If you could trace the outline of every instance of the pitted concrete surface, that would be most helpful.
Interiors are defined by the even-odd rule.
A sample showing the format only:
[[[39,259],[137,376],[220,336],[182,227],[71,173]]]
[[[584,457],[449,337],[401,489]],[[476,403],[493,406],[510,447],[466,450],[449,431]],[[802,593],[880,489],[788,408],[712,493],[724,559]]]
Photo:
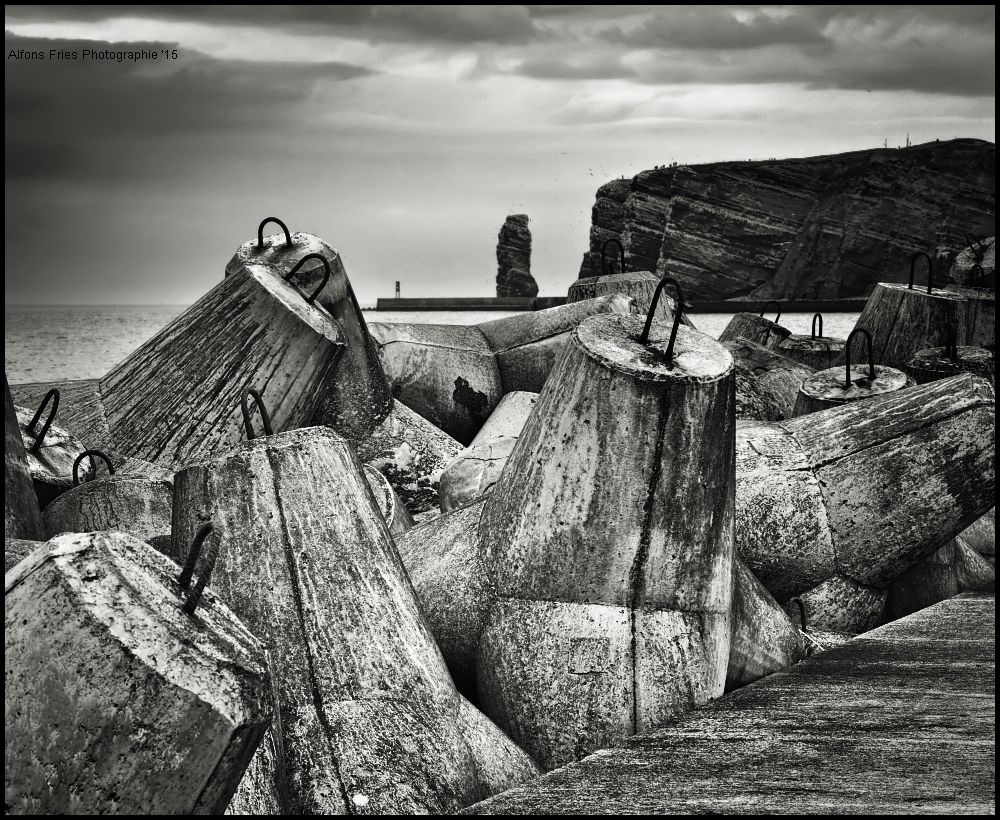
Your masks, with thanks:
[[[886,814],[890,813],[993,814],[995,805],[995,595],[991,593],[968,593],[894,622],[723,697],[662,727],[548,774],[529,787],[515,789],[465,810],[474,814]]]

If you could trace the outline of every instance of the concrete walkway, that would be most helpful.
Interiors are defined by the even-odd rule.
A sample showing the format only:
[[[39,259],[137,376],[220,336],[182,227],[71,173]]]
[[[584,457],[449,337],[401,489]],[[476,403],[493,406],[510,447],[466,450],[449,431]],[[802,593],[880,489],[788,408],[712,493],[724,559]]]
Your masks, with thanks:
[[[880,628],[684,715],[671,725],[630,739],[618,748],[604,750],[543,777],[532,786],[512,790],[465,811],[482,814],[589,813],[635,814],[774,813],[884,814],[891,813],[988,814],[995,813],[995,596],[991,593],[967,593]]]

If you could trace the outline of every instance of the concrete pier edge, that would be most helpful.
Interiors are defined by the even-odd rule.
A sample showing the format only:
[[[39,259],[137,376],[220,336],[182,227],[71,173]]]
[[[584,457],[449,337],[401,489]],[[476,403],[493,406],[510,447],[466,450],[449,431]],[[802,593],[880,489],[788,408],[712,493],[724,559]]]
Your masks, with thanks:
[[[880,814],[913,813],[992,814],[995,810],[995,596],[993,590],[964,594],[886,625],[725,696],[658,728],[546,775],[531,785],[515,789],[464,810],[469,814],[718,814]]]
[[[566,304],[566,296],[539,296],[535,297],[446,297],[378,298],[376,311],[389,311],[500,310],[504,311],[539,310]],[[866,298],[855,299],[798,301],[777,301],[783,313],[798,312],[860,312],[867,302]],[[687,313],[725,313],[744,312],[759,313],[764,306],[773,302],[765,300],[727,300],[710,302],[691,302]]]

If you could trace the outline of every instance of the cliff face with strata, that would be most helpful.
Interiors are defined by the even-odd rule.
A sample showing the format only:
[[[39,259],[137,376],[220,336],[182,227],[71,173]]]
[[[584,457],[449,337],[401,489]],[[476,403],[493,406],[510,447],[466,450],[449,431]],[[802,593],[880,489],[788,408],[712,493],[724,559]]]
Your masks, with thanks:
[[[499,233],[496,253],[498,262],[497,289],[497,297],[533,297],[538,295],[538,287],[530,272],[531,234],[528,225],[529,217],[524,214],[515,214],[507,217]]]
[[[810,158],[678,166],[642,172],[630,180],[616,180],[600,187],[592,213],[590,249],[584,256],[579,277],[600,275],[602,243],[612,237],[624,245],[628,270],[668,271],[683,285],[686,298],[698,300],[753,299],[832,299],[869,296],[877,282],[906,282],[912,254],[924,250],[934,258],[938,281],[943,283],[955,257],[965,246],[966,231],[985,237],[995,234],[995,144],[967,138],[896,149],[881,149]],[[921,265],[917,281],[927,281]]]

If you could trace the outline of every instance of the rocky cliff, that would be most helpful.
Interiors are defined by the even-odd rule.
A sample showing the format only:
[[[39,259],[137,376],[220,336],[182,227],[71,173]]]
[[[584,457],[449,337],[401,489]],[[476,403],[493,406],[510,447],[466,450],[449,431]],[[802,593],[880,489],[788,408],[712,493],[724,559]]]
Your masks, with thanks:
[[[531,234],[528,225],[529,217],[524,214],[515,214],[507,217],[499,233],[496,253],[498,262],[497,297],[533,297],[538,295],[538,287],[530,272]]]
[[[923,250],[934,257],[938,280],[943,282],[957,254],[964,248],[966,231],[985,237],[995,234],[995,144],[974,139],[959,139],[896,149],[879,149],[810,158],[678,166],[641,172],[630,180],[617,180],[600,187],[592,213],[590,249],[584,256],[579,277],[600,275],[602,242],[615,237],[624,245],[628,270],[668,271],[683,284],[688,299],[831,299],[868,296],[877,282],[906,282],[912,253]]]

